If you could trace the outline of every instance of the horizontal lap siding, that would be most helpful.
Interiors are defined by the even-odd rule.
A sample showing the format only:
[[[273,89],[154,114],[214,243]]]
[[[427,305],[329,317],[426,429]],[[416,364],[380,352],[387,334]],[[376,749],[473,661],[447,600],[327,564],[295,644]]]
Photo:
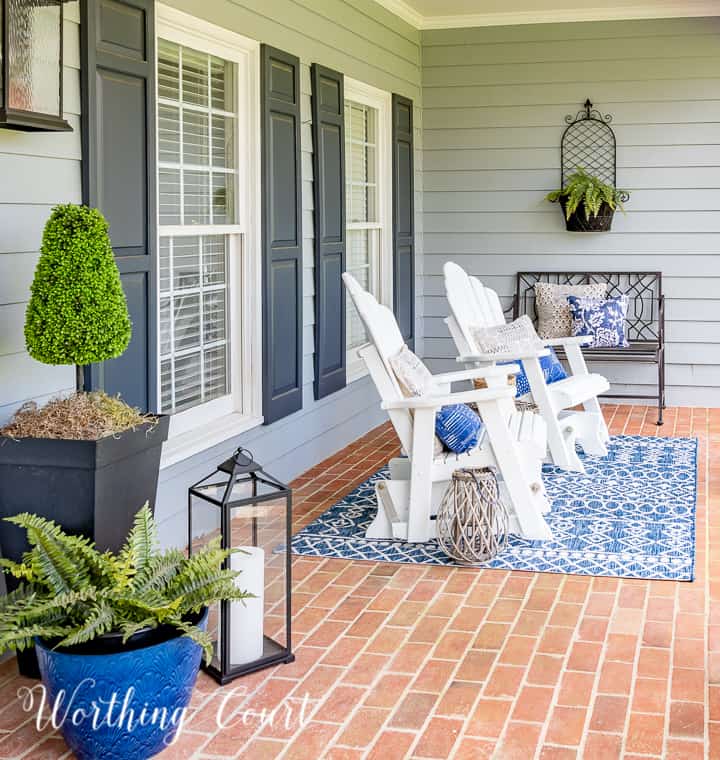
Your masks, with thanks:
[[[158,499],[163,538],[169,544],[183,541],[186,492],[188,485],[203,476],[242,441],[271,472],[284,479],[289,479],[346,445],[386,418],[379,408],[379,399],[367,376],[316,402],[313,396],[314,316],[313,180],[310,64],[316,62],[381,89],[411,97],[416,105],[416,154],[421,150],[420,69],[420,34],[370,0],[270,0],[262,4],[230,0],[206,4],[201,11],[204,19],[300,57],[303,230],[303,409],[268,427],[261,427],[161,471]],[[416,215],[418,222],[418,296],[422,295],[421,216],[422,204],[417,199],[422,189],[419,154],[416,159]],[[171,5],[190,14],[199,15],[196,0],[172,0]],[[421,330],[423,323],[419,306],[416,330]]]
[[[720,404],[717,378],[720,365],[720,19],[678,19],[622,23],[591,23],[428,31],[423,33],[424,328],[426,357],[435,368],[452,366],[455,353],[443,319],[447,314],[441,266],[452,258],[499,292],[505,305],[510,305],[517,270],[583,270],[626,269],[663,271],[666,297],[669,404]],[[603,113],[612,113],[617,142],[618,185],[633,192],[625,215],[616,215],[611,234],[592,235],[567,234],[559,210],[542,199],[559,182],[559,145],[565,113],[575,113],[588,96]],[[654,366],[593,365],[607,374],[620,392],[648,392],[656,378]]]
[[[43,365],[30,358],[26,351],[23,332],[25,312],[35,266],[38,258],[43,228],[53,206],[59,203],[81,202],[80,79],[79,17],[77,1],[65,4],[64,51],[64,99],[65,117],[72,128],[71,132],[32,133],[0,129],[0,175],[4,180],[0,187],[0,334],[0,425],[6,422],[22,402],[33,399],[42,402],[59,393],[71,389],[74,384],[74,371],[71,367]]]

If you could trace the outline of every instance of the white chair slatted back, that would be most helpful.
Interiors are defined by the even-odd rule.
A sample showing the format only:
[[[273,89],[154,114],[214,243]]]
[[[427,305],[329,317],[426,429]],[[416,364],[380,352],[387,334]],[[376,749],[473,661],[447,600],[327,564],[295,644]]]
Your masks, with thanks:
[[[377,349],[379,354],[389,373],[394,377],[392,369],[389,363],[389,359],[400,351],[405,344],[393,312],[378,302],[373,295],[363,289],[351,274],[343,273],[343,279],[347,286],[353,301],[374,345]],[[395,382],[399,394],[400,392],[399,385]]]
[[[481,326],[489,327],[501,325],[505,324],[505,316],[503,312],[499,297],[495,291],[483,285],[478,278],[470,276],[469,279],[483,315],[484,320]]]
[[[477,347],[471,332],[471,327],[490,327],[505,324],[505,318],[500,300],[496,292],[484,286],[476,277],[470,276],[459,266],[451,261],[444,264],[445,288],[451,312],[449,326],[457,342],[458,335],[462,337],[462,342],[466,345],[459,345],[460,350],[476,351]]]
[[[367,344],[358,350],[359,355],[363,358],[381,399],[391,399],[397,396],[396,378],[393,373],[389,373],[375,346],[371,344]],[[408,452],[412,450],[413,424],[413,416],[409,410],[395,409],[387,411],[389,416],[404,451]]]
[[[472,325],[482,325],[485,321],[485,317],[479,306],[479,301],[469,277],[463,269],[452,262],[447,262],[444,266],[444,273],[446,294],[449,304],[452,317],[465,342],[469,346],[473,346],[473,341],[468,328]]]
[[[364,290],[353,276],[345,272],[342,277],[368,333],[372,345],[361,348],[359,352],[366,364],[382,400],[400,399],[404,397],[394,372],[389,362],[390,357],[398,353],[405,344],[392,311],[377,302],[373,295]],[[392,410],[389,415],[404,449],[410,452],[412,444],[412,414],[406,410]]]

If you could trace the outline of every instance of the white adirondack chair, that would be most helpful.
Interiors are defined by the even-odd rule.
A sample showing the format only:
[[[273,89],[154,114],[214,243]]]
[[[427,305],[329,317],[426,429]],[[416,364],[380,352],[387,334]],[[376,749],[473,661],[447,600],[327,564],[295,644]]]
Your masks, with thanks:
[[[552,461],[561,468],[581,472],[585,471],[575,447],[576,440],[588,454],[603,456],[607,454],[608,432],[597,397],[609,389],[609,383],[604,376],[589,373],[581,349],[587,338],[573,337],[544,340],[545,350],[528,355],[509,354],[505,356],[492,356],[479,352],[472,335],[471,327],[487,327],[505,324],[505,318],[499,299],[495,291],[482,285],[478,279],[470,276],[457,264],[449,262],[444,265],[445,288],[450,307],[450,315],[446,321],[460,355],[457,360],[468,366],[485,366],[494,361],[522,361],[529,383],[533,399],[547,425],[547,440]],[[545,381],[539,360],[551,346],[563,346],[572,373],[568,378],[548,385]],[[583,411],[572,411],[572,407],[583,406]]]
[[[530,539],[549,539],[551,534],[543,515],[549,508],[541,478],[541,469],[546,447],[545,425],[539,415],[514,411],[511,387],[507,386],[451,393],[451,383],[482,377],[501,375],[505,381],[508,372],[517,371],[518,367],[472,369],[435,376],[432,392],[426,395],[408,398],[403,395],[389,361],[405,344],[392,311],[382,305],[349,274],[344,273],[343,280],[367,329],[370,341],[358,351],[370,373],[407,457],[399,457],[390,461],[390,478],[375,485],[379,513],[365,534],[372,538],[396,538],[414,542],[424,542],[436,536],[433,517],[454,470],[465,467],[493,467],[497,469],[503,494],[512,516],[510,531]],[[445,404],[476,402],[487,432],[477,448],[463,454],[434,453],[434,425],[436,412]],[[508,401],[513,411],[507,414]]]

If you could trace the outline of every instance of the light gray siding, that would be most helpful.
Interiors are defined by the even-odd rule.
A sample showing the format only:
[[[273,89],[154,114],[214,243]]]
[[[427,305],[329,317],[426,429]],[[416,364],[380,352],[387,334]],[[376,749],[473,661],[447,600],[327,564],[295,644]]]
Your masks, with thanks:
[[[210,471],[240,443],[251,449],[258,460],[277,476],[288,480],[346,445],[384,420],[376,393],[367,376],[316,403],[313,394],[314,311],[313,244],[313,171],[312,160],[310,63],[317,62],[376,87],[412,98],[415,105],[416,131],[416,186],[418,315],[422,315],[422,237],[421,232],[422,186],[419,156],[421,144],[420,75],[420,34],[370,0],[270,0],[262,4],[236,0],[206,3],[201,10],[203,19],[301,57],[301,79],[304,296],[303,311],[304,381],[302,410],[268,427],[260,427],[161,471],[158,510],[165,542],[181,543],[185,529],[186,492],[188,485]],[[187,13],[198,15],[198,4],[193,0],[173,0],[168,4]],[[417,329],[422,330],[422,319],[418,316]]]
[[[589,270],[615,269],[662,270],[667,303],[668,403],[720,405],[720,30],[720,19],[698,19],[562,24],[428,31],[423,33],[423,124],[425,355],[435,367],[451,366],[455,352],[442,318],[448,315],[442,280],[442,263],[453,259],[496,289],[508,305],[517,271],[544,269]],[[602,112],[612,114],[617,140],[618,185],[632,192],[627,215],[617,214],[611,234],[567,234],[559,208],[542,199],[559,182],[560,141],[566,113],[575,113],[588,96]],[[656,373],[653,365],[594,365],[609,377],[619,392],[653,392]]]
[[[38,133],[0,130],[0,215],[0,425],[7,421],[20,404],[31,399],[42,401],[59,392],[70,389],[74,384],[73,367],[52,367],[35,362],[26,352],[23,334],[25,310],[40,247],[43,227],[52,207],[58,203],[81,202],[80,79],[79,15],[77,1],[65,4],[64,51],[64,99],[65,117],[73,128],[73,132],[57,133]]]
[[[420,170],[421,130],[420,33],[370,0],[268,0],[261,4],[248,0],[212,0],[201,5],[195,0],[171,0],[174,7],[251,38],[293,53],[301,58],[304,297],[303,312],[304,377],[303,410],[270,426],[258,428],[161,470],[157,511],[165,543],[182,543],[184,539],[187,488],[241,444],[250,448],[271,473],[288,480],[365,433],[384,419],[374,387],[367,377],[316,403],[313,396],[314,307],[313,250],[313,209],[310,64],[316,61],[376,87],[412,98],[415,104],[417,169],[416,174],[418,337],[422,337],[422,182]],[[71,389],[75,381],[72,367],[51,367],[34,362],[25,352],[23,334],[24,312],[37,259],[43,226],[54,203],[81,201],[81,173],[79,45],[79,19],[77,1],[66,6],[65,75],[66,111],[74,132],[66,134],[28,134],[0,130],[0,172],[7,180],[0,190],[0,424],[8,419],[21,402],[32,398],[41,402],[59,392]]]

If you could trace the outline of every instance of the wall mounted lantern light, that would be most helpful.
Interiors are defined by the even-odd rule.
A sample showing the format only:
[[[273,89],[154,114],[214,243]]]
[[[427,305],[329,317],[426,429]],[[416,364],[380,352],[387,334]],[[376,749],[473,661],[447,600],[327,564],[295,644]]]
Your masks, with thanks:
[[[69,131],[71,127],[63,117],[63,0],[0,0],[0,127],[29,131]]]

